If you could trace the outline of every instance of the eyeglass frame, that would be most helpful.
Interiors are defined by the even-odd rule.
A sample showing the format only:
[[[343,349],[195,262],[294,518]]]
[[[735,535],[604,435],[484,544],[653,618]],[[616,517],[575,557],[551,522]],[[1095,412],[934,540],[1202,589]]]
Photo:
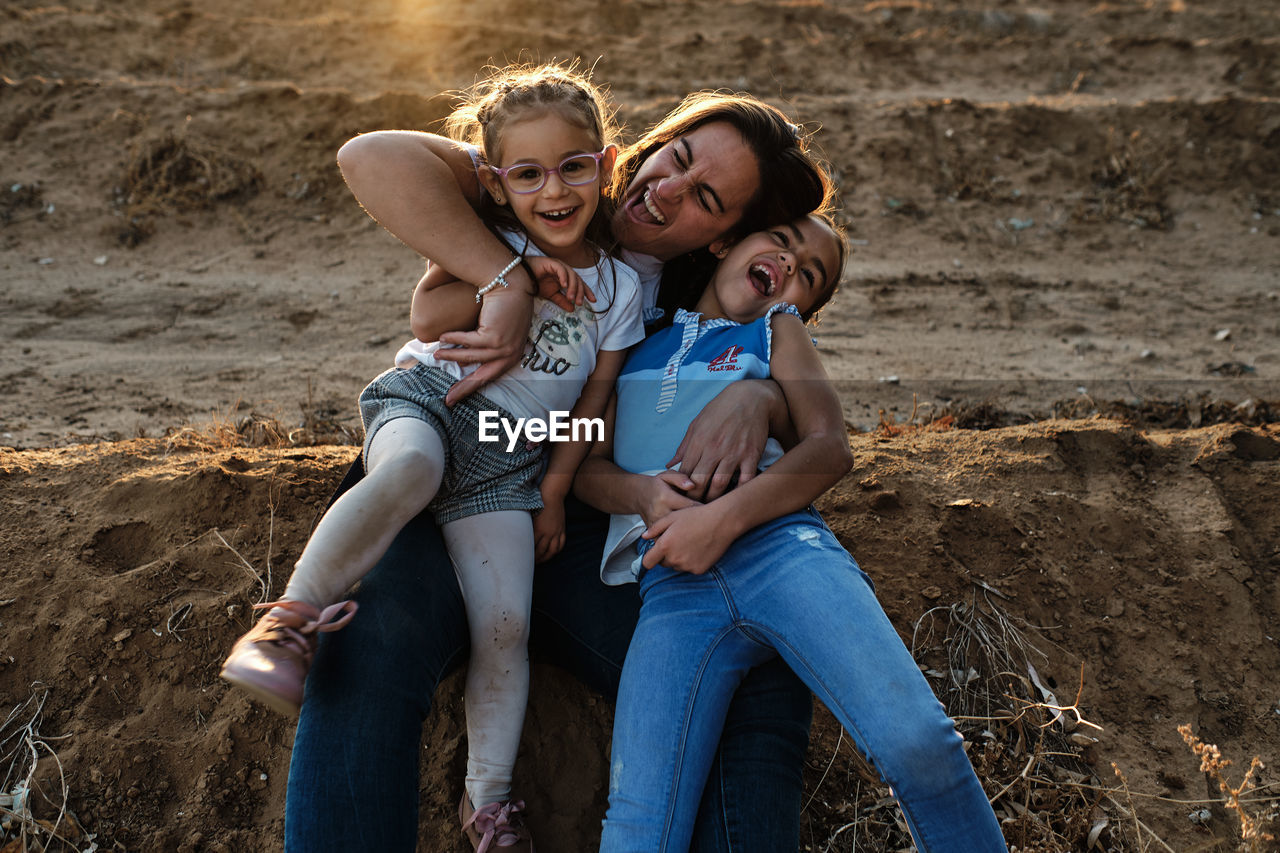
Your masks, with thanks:
[[[573,154],[567,157],[554,167],[548,168],[534,162],[519,162],[507,167],[485,166],[499,177],[505,187],[512,193],[523,195],[539,192],[544,188],[551,175],[555,174],[565,186],[584,186],[600,178],[600,164],[609,149],[605,148],[598,152]],[[591,157],[596,163],[596,173],[592,178],[576,183],[566,179],[559,171],[566,163],[582,157]],[[524,167],[535,167],[542,170],[543,174],[541,183],[536,188],[525,190],[518,190],[512,187],[507,177],[509,172]]]

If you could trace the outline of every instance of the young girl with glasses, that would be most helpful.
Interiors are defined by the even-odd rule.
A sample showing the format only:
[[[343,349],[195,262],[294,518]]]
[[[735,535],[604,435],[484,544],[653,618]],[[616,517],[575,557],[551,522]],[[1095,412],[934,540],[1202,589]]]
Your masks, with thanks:
[[[464,598],[471,637],[471,655],[465,690],[469,754],[460,818],[473,845],[533,850],[510,785],[527,700],[529,672],[526,644],[535,553],[540,560],[563,545],[563,502],[591,435],[553,442],[550,450],[505,431],[520,422],[567,412],[573,425],[602,417],[627,347],[643,338],[638,280],[633,270],[609,256],[607,188],[617,153],[612,115],[601,91],[570,68],[543,66],[504,68],[476,86],[448,124],[455,133],[476,146],[478,172],[491,201],[483,212],[494,231],[513,252],[510,262],[481,287],[456,281],[438,266],[430,268],[414,292],[412,326],[418,338],[399,350],[395,367],[375,379],[361,394],[366,476],[328,509],[302,553],[281,599],[235,644],[221,675],[278,710],[297,713],[318,633],[336,630],[351,620],[357,605],[338,599],[373,567],[401,528],[426,506],[440,523]],[[443,288],[460,308],[522,295],[508,290],[505,275],[522,263],[546,294],[566,291],[555,300],[537,298],[523,359],[481,393],[445,405],[449,388],[478,367],[435,357],[442,344],[421,342],[464,323],[464,317],[424,314],[427,293]]]

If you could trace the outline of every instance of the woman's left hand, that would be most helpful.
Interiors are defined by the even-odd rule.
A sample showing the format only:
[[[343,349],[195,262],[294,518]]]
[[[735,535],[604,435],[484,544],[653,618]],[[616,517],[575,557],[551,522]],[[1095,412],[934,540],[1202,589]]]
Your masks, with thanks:
[[[712,501],[725,494],[736,476],[739,485],[755,477],[776,410],[785,414],[786,404],[780,390],[771,380],[749,380],[731,383],[706,405],[691,423],[675,454],[667,464],[669,468],[677,466],[696,484],[688,493],[699,500]]]
[[[675,570],[699,575],[707,572],[735,541],[737,534],[713,505],[697,505],[671,512],[646,529],[642,538],[654,540],[654,545],[643,555],[642,564],[647,570],[659,564]]]

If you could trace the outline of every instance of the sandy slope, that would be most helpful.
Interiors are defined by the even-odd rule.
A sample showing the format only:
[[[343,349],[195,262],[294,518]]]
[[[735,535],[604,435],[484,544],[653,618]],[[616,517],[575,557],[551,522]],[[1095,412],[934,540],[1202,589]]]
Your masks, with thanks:
[[[467,84],[485,61],[521,53],[595,60],[634,132],[695,87],[745,88],[781,104],[814,130],[838,177],[857,254],[817,336],[854,430],[950,412],[974,427],[1120,412],[1131,424],[1083,419],[898,437],[855,434],[858,469],[822,503],[825,515],[877,581],[885,605],[905,635],[924,611],[1000,591],[994,602],[1038,639],[1059,694],[1072,694],[1083,663],[1085,715],[1106,727],[1077,770],[1112,784],[1115,760],[1139,793],[1138,814],[1177,850],[1233,829],[1221,812],[1202,830],[1185,819],[1205,786],[1173,726],[1186,720],[1237,759],[1280,756],[1274,631],[1280,547],[1275,495],[1280,437],[1270,426],[1280,395],[1280,9],[1236,0],[1117,2],[652,2],[367,2],[190,4],[177,0],[13,2],[0,9],[0,442],[0,534],[5,557],[0,610],[0,709],[49,691],[39,731],[57,740],[74,810],[104,850],[278,850],[289,729],[222,688],[213,673],[259,590],[230,548],[280,582],[352,448],[205,451],[160,437],[183,424],[264,414],[332,440],[357,426],[353,397],[407,336],[407,299],[422,263],[358,211],[332,165],[335,148],[356,132],[382,127],[426,127],[449,109],[443,90]],[[540,668],[526,749],[546,849],[587,850],[600,813],[608,710],[552,669]],[[424,734],[423,848],[449,850],[462,735],[457,684],[450,686]],[[837,731],[821,717],[812,755],[805,842],[816,849],[849,820],[857,781],[844,744],[827,773]],[[1095,817],[1086,810],[1053,831],[1077,840]],[[1105,830],[1108,849],[1134,849],[1117,824]],[[1011,842],[1033,820],[1009,806]]]

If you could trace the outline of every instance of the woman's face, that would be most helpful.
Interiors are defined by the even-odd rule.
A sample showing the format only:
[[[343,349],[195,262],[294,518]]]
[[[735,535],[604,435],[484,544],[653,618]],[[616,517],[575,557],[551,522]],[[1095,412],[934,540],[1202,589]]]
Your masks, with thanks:
[[[675,138],[654,152],[639,168],[618,205],[613,221],[614,234],[625,248],[665,260],[705,246],[730,232],[742,217],[760,182],[757,159],[737,129],[725,122],[709,122]]]

